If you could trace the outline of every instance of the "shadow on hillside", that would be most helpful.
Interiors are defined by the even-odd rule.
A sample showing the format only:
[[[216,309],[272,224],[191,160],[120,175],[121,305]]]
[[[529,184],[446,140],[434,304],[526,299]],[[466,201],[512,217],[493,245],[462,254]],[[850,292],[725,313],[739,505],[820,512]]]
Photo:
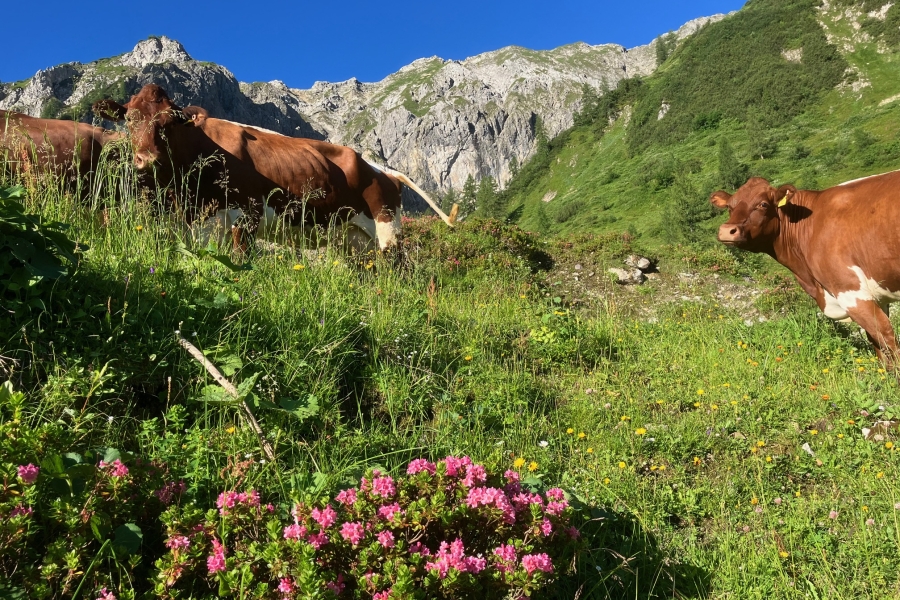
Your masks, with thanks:
[[[645,600],[661,598],[683,598],[700,599],[709,597],[711,574],[700,567],[675,560],[660,548],[658,540],[630,515],[593,508],[591,521],[580,530],[589,549],[575,559],[576,573],[562,578],[548,593],[546,597],[555,599],[630,598]]]

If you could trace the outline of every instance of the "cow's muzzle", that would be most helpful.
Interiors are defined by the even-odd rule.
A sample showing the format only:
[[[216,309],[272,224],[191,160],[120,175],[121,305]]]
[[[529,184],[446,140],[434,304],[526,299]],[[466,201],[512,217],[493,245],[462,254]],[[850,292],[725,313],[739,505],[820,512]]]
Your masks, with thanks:
[[[150,153],[139,152],[134,155],[134,160],[135,168],[139,171],[144,171],[149,169],[153,166],[158,157]]]
[[[742,229],[739,225],[726,223],[720,226],[717,237],[720,242],[729,245],[734,245],[745,242],[746,238]]]

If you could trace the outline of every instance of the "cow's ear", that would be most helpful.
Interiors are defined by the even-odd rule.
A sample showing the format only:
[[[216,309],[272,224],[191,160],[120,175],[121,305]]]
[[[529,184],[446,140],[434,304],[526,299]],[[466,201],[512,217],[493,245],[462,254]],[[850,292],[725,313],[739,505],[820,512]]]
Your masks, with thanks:
[[[209,115],[207,110],[201,107],[195,106],[188,106],[182,110],[183,113],[189,124],[198,125],[202,125],[205,120]]]
[[[723,209],[727,208],[732,197],[732,195],[724,191],[720,190],[711,194],[709,201],[714,206],[719,209]]]
[[[111,121],[121,121],[125,119],[127,110],[124,106],[110,99],[96,101],[92,106],[92,111],[94,114]]]
[[[770,193],[770,198],[777,203],[778,208],[784,208],[791,200],[797,191],[794,185],[787,184],[780,187],[776,190],[772,190]]]

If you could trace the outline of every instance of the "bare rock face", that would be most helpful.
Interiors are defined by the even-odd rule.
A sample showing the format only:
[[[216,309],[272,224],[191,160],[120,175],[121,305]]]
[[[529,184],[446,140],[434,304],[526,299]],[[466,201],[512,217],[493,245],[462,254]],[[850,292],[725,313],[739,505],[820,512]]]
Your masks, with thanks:
[[[435,57],[419,59],[379,82],[367,84],[354,79],[338,83],[317,82],[309,89],[293,89],[280,82],[242,84],[223,66],[194,60],[179,42],[163,37],[140,41],[130,53],[86,64],[70,63],[40,71],[30,80],[0,86],[0,108],[20,111],[35,116],[54,117],[68,113],[87,121],[93,118],[89,110],[91,102],[107,96],[123,102],[148,82],[161,85],[178,105],[202,105],[213,116],[258,126],[287,135],[323,139],[352,147],[367,157],[407,173],[425,189],[438,190],[461,189],[467,177],[493,176],[502,186],[512,177],[512,160],[521,165],[533,155],[540,132],[551,138],[572,125],[574,116],[580,108],[584,85],[601,92],[614,88],[622,78],[650,75],[656,68],[656,42],[630,49],[611,44],[592,46],[581,42],[546,51],[535,51],[512,46],[456,62]],[[706,24],[726,17],[720,15],[691,21],[673,34],[678,41],[686,38]]]

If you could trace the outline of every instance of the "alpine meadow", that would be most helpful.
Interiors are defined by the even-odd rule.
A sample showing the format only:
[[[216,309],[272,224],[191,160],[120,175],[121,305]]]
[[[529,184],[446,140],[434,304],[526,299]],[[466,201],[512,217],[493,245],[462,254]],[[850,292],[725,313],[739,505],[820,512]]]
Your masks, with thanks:
[[[404,166],[458,222],[407,209],[396,245],[383,251],[352,244],[337,212],[328,227],[284,218],[253,237],[237,228],[212,236],[188,205],[193,178],[216,161],[204,157],[173,191],[136,168],[132,112],[88,169],[40,168],[42,146],[10,150],[16,99],[30,102],[33,81],[1,85],[0,188],[0,599],[237,599],[689,598],[700,599],[900,598],[900,411],[897,372],[881,361],[857,323],[828,320],[787,269],[770,257],[719,244],[716,234],[726,217],[709,202],[717,189],[733,193],[752,176],[814,190],[900,169],[900,4],[879,0],[749,0],[741,10],[663,35],[639,52],[577,45],[543,53],[512,47],[479,59],[585,76],[486,108],[463,106],[478,85],[457,82],[447,103],[432,96],[443,69],[475,70],[476,61],[420,60],[380,84],[322,84],[277,103],[262,84],[233,84],[234,97],[209,99],[210,115],[269,115],[251,126],[337,142],[384,161],[385,122],[419,124],[451,106],[489,116],[470,126],[476,149],[459,148],[439,173],[407,168],[422,156],[443,161],[443,153],[406,148],[440,126],[403,138]],[[106,125],[95,101],[125,102],[145,84],[157,82],[187,107],[186,59],[175,53],[149,67],[111,59],[65,68],[74,90],[107,76],[90,91],[17,108],[38,117]],[[311,108],[318,91],[361,103],[348,118]],[[504,121],[531,133],[518,146],[497,132]],[[570,111],[568,121],[525,107],[530,102]],[[609,78],[590,69],[612,59],[628,61]],[[316,203],[317,190],[306,190],[302,205]],[[298,117],[288,124],[272,106]]]

